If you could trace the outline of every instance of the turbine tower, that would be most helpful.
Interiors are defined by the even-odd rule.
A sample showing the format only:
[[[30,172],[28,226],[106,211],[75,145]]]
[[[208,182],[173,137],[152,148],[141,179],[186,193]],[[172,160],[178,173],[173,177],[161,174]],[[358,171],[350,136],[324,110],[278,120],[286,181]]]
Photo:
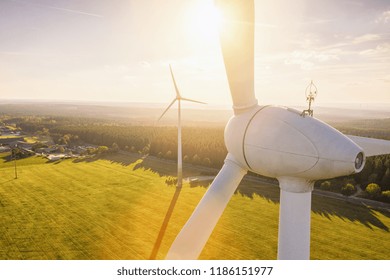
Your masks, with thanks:
[[[171,65],[169,65],[172,78],[176,94],[176,96],[170,104],[165,110],[159,118],[158,120],[160,120],[175,102],[178,101],[178,150],[177,154],[178,158],[177,163],[177,187],[180,188],[182,187],[182,153],[181,132],[181,102],[182,100],[192,102],[204,104],[206,104],[206,103],[182,97],[178,89],[174,76]]]
[[[235,190],[245,174],[249,171],[278,179],[281,191],[280,198],[278,249],[278,259],[310,259],[310,230],[311,196],[315,180],[325,179],[357,173],[363,169],[366,156],[390,153],[390,141],[363,138],[354,136],[348,137],[326,124],[310,116],[303,117],[300,111],[290,108],[275,106],[259,106],[254,93],[254,0],[218,0],[218,4],[222,10],[224,21],[220,34],[221,47],[233,103],[234,116],[230,119],[225,129],[225,143],[228,153],[223,166],[206,193],[173,243],[167,255],[166,259],[197,259]]]

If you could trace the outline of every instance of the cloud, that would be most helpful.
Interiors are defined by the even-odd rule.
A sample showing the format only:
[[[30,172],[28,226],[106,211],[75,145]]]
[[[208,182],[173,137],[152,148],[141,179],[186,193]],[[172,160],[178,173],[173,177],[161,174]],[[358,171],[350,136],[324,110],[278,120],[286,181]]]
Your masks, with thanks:
[[[336,19],[312,19],[310,20],[301,22],[300,24],[303,25],[310,25],[308,26],[317,25],[321,25],[328,24],[336,21],[334,20]]]
[[[101,18],[104,16],[98,14],[86,12],[78,10],[68,9],[54,6],[48,5],[39,4],[33,3],[17,0],[12,0],[12,2],[18,3],[26,5],[31,5],[48,9],[51,9],[69,13],[82,15]]]
[[[378,23],[386,23],[384,24],[390,23],[390,10],[386,10],[388,11],[385,11],[377,18],[375,22]]]
[[[361,52],[360,53],[361,55],[368,56],[390,56],[390,43],[383,43],[385,44],[380,44],[375,47],[377,48],[368,49]]]
[[[352,41],[353,44],[359,44],[363,43],[368,42],[379,40],[381,39],[381,36],[378,34],[364,34],[366,35],[359,36],[354,38]]]
[[[295,51],[285,60],[285,64],[289,65],[293,64],[300,65],[301,68],[305,70],[309,70],[314,68],[317,64],[326,62],[331,61],[339,60],[340,59],[338,55],[337,54],[337,50],[333,50],[331,51],[320,52],[316,51]]]
[[[70,13],[84,15],[94,17],[102,18],[103,16],[98,14],[83,12],[83,11],[67,9],[63,8],[56,7],[52,6],[45,5],[41,5],[39,6],[46,7],[52,9],[53,9]]]

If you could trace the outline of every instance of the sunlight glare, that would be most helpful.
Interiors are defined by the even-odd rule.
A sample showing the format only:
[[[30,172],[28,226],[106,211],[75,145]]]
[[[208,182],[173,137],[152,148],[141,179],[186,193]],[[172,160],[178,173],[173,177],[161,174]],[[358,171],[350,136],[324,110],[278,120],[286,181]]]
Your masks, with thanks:
[[[214,6],[213,1],[203,1],[197,5],[194,9],[192,13],[191,28],[191,32],[206,40],[209,40],[218,37],[218,28],[220,24],[221,20],[221,14],[219,10]]]

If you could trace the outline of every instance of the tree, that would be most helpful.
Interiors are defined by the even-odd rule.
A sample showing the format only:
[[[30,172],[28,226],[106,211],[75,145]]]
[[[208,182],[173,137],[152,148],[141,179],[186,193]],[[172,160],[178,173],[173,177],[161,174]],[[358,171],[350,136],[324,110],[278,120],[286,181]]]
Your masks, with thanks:
[[[350,196],[356,192],[356,187],[352,184],[348,183],[344,185],[341,189],[341,193],[346,196]]]
[[[91,147],[89,148],[87,148],[86,152],[88,155],[92,155],[96,153],[96,149]]]
[[[12,153],[11,155],[13,159],[23,158],[24,155],[23,154],[21,149],[16,147],[12,149]]]
[[[148,145],[146,146],[142,149],[142,153],[145,155],[149,154],[150,148]]]
[[[49,129],[45,128],[42,128],[42,130],[37,132],[38,134],[47,136],[51,133],[49,133]]]
[[[171,159],[172,157],[172,153],[170,150],[166,152],[165,157],[167,159]]]
[[[384,165],[386,168],[390,168],[390,157],[386,157],[388,158],[386,159]]]
[[[208,166],[208,167],[211,166],[211,160],[207,157],[203,159],[203,165]]]
[[[368,184],[375,183],[377,183],[378,178],[378,174],[374,173],[372,173],[368,178]]]
[[[384,191],[389,190],[390,190],[390,168],[387,168],[387,169],[383,177],[382,178],[381,182],[381,186]]]
[[[331,188],[331,182],[329,181],[325,181],[321,183],[320,188],[324,190],[330,190]]]
[[[363,169],[360,173],[356,174],[355,178],[357,179],[357,182],[363,185],[370,183],[372,182],[368,182],[368,178],[373,172],[373,159],[372,157],[368,157],[366,160],[366,161],[365,165]]]
[[[381,199],[382,201],[390,203],[390,190],[386,190],[388,191],[383,191],[381,194]]]
[[[114,142],[112,145],[112,151],[114,152],[118,152],[119,151],[119,147],[117,143]]]
[[[71,136],[70,134],[66,134],[63,136],[64,144],[68,144],[70,142]]]
[[[168,176],[168,177],[165,181],[167,185],[176,185],[177,183],[177,179],[176,177]]]
[[[97,153],[100,154],[104,154],[108,152],[109,150],[110,149],[106,146],[99,146],[97,149]]]
[[[195,154],[192,159],[192,163],[195,164],[199,164],[201,160],[199,156],[196,154]]]
[[[379,185],[375,183],[373,183],[369,184],[366,188],[366,192],[370,195],[369,196],[374,198],[379,196],[381,193],[381,189]]]
[[[383,167],[383,163],[380,157],[379,156],[375,158],[374,165],[374,173],[379,174],[383,173],[382,172]]]

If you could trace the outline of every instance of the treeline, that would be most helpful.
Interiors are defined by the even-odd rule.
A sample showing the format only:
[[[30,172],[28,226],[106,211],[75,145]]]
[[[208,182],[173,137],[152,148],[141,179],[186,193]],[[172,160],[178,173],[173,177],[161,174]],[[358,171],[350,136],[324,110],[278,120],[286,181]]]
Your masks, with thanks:
[[[24,131],[34,134],[41,134],[50,135],[58,144],[78,145],[84,143],[117,148],[128,151],[151,155],[166,159],[177,160],[177,127],[145,126],[139,126],[94,119],[88,119],[64,117],[20,117],[18,118],[10,118],[6,121],[14,123]],[[346,177],[317,182],[316,187],[349,195],[356,193],[360,190],[364,191],[359,195],[390,202],[390,154],[367,158],[365,167],[361,173]],[[218,168],[222,166],[227,153],[224,143],[223,134],[224,128],[194,127],[183,127],[182,134],[183,158],[184,162]],[[390,138],[390,130],[380,122],[374,123],[367,123],[358,128],[339,125],[337,127],[346,133],[379,138]],[[375,195],[367,191],[367,186],[375,183]],[[368,136],[365,132],[370,131]]]
[[[6,122],[15,123],[24,131],[33,134],[39,134],[50,135],[57,144],[79,145],[85,143],[96,145],[103,145],[109,147],[116,145],[122,150],[147,154],[166,159],[177,160],[177,128],[170,126],[139,126],[128,124],[120,124],[102,120],[94,119],[71,118],[61,117],[29,117],[10,118]],[[219,168],[222,166],[227,153],[224,143],[223,134],[224,128],[196,127],[182,127],[182,139],[183,161],[185,162]]]
[[[73,135],[77,135],[79,139],[87,143],[98,145],[104,145],[110,147],[115,144],[123,150],[142,153],[173,160],[177,159],[177,129],[174,127],[154,127],[142,126],[120,125],[109,125],[93,124],[91,125],[75,125],[57,126],[50,129],[51,133],[58,136],[68,134]],[[223,140],[223,129],[184,127],[182,130],[182,139],[183,161],[195,164],[201,164],[212,167],[221,167],[227,152]]]
[[[383,119],[379,120],[375,119],[367,120],[352,121],[340,123],[333,123],[332,125],[345,134],[350,135],[356,135],[366,137],[370,137],[390,140],[390,119]]]

